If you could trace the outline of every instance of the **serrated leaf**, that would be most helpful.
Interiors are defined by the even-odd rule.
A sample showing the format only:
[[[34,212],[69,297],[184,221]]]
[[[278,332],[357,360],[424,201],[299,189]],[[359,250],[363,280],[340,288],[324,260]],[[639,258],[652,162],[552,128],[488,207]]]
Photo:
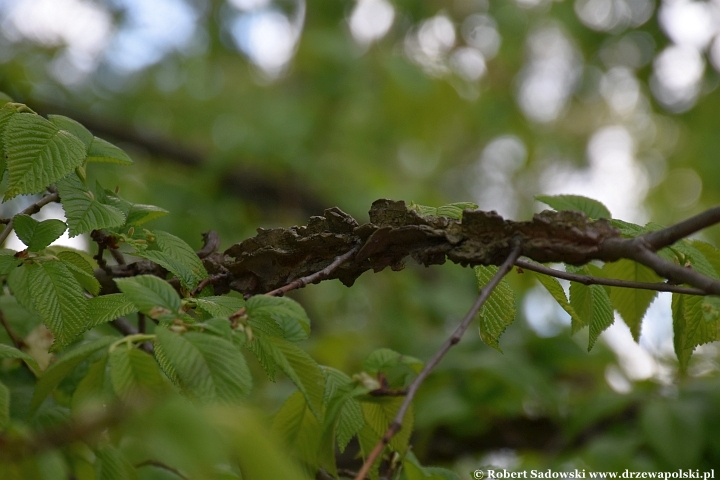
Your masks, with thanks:
[[[695,240],[691,240],[690,245],[692,246],[703,255],[708,262],[716,272],[716,273],[720,274],[720,251],[712,245],[708,243],[701,241]]]
[[[248,367],[243,356],[232,343],[221,337],[195,332],[188,332],[183,335],[177,334],[163,327],[156,328],[157,342],[161,347],[167,363],[171,366],[182,388],[203,402],[219,402],[237,403],[250,392],[252,381]]]
[[[66,116],[52,114],[47,116],[48,120],[60,129],[69,132],[82,141],[86,148],[92,143],[93,137],[92,133],[88,129],[78,122]]]
[[[168,211],[158,206],[141,204],[135,204],[124,199],[112,191],[104,189],[98,184],[96,190],[98,194],[97,198],[101,203],[115,207],[124,213],[126,217],[125,227],[138,226],[152,220],[167,215]]]
[[[9,177],[8,189],[5,195],[6,200],[20,194],[31,194],[38,193],[72,172],[86,160],[86,149],[81,140],[65,130],[60,130],[57,126],[37,115],[27,114],[19,114],[11,116],[3,132],[3,138]]]
[[[120,398],[125,399],[144,392],[159,392],[163,390],[166,384],[161,375],[158,365],[150,355],[138,349],[125,345],[121,345],[111,351],[109,355],[110,377],[114,391]]]
[[[433,207],[421,205],[411,202],[408,209],[417,211],[421,216],[441,216],[461,220],[463,211],[466,209],[474,210],[478,208],[477,204],[470,202],[461,202],[449,204],[439,207]]]
[[[400,480],[460,480],[457,474],[450,470],[437,467],[423,467],[414,455],[412,451],[408,451],[402,463],[402,471]]]
[[[71,237],[94,230],[116,227],[124,224],[126,219],[122,211],[113,206],[104,204],[96,200],[93,193],[86,187],[78,176],[74,173],[56,183],[60,196],[62,205],[66,215],[69,231]]]
[[[153,318],[156,318],[165,313],[177,313],[181,306],[181,301],[177,292],[165,281],[157,277],[150,275],[140,275],[129,278],[123,278],[115,279],[115,282],[122,293],[137,307],[139,311]]]
[[[136,469],[120,450],[111,445],[106,445],[95,451],[97,458],[98,480],[138,480],[138,475]]]
[[[101,288],[99,281],[95,278],[93,268],[83,256],[76,252],[67,250],[56,253],[56,256],[70,271],[80,285],[92,295],[98,295]]]
[[[254,326],[253,322],[258,323],[275,323],[280,329],[281,335],[286,339],[293,342],[297,342],[307,338],[310,331],[310,320],[302,306],[290,298],[284,297],[277,297],[262,295],[257,295],[250,298],[246,301],[246,306],[249,323]]]
[[[573,328],[573,332],[579,330],[583,325],[582,321],[569,302],[566,296],[564,289],[556,278],[536,272],[529,271],[550,294],[557,302],[564,311],[570,315]]]
[[[10,391],[7,386],[0,382],[0,431],[4,430],[8,426],[10,419]]]
[[[273,429],[283,437],[286,443],[297,456],[299,461],[303,464],[309,474],[315,473],[320,465],[318,457],[322,432],[322,427],[319,421],[313,414],[301,392],[295,391],[284,403],[273,419]]]
[[[620,230],[622,237],[633,238],[642,235],[652,230],[645,227],[632,223],[616,219],[611,219],[611,225],[619,230]]]
[[[714,296],[705,296],[703,300],[701,307],[703,313],[703,317],[706,322],[711,322],[720,319],[720,297]]]
[[[4,131],[11,117],[17,113],[17,106],[11,103],[9,104],[4,104],[0,110],[0,180],[1,180],[6,169],[6,160],[4,142]]]
[[[109,355],[105,353],[97,360],[91,363],[86,374],[78,384],[74,392],[71,400],[71,404],[73,411],[77,411],[84,404],[89,401],[96,400],[102,400],[113,395],[112,387],[107,376],[107,367]]]
[[[213,317],[227,317],[232,315],[245,306],[245,301],[241,297],[226,296],[213,296],[198,298],[194,300],[198,308],[207,313]]]
[[[134,303],[130,300],[126,294],[122,293],[115,293],[92,298],[88,300],[88,328],[92,328],[101,324],[112,321],[122,316],[138,311]]]
[[[38,268],[36,264],[32,263],[26,263],[12,270],[8,275],[6,280],[9,288],[14,295],[19,304],[31,313],[37,313],[30,293],[29,282],[29,277],[30,273],[33,269]]]
[[[656,291],[631,288],[610,287],[609,297],[613,307],[617,310],[630,329],[634,339],[638,343],[641,330],[642,320],[649,306],[657,295]],[[610,278],[638,282],[661,282],[662,280],[654,271],[632,260],[622,259],[615,262],[606,263],[601,270]]]
[[[720,339],[720,320],[706,321],[703,315],[703,297],[677,294],[673,293],[672,298],[672,310],[675,352],[678,358],[681,370],[686,370],[690,357],[697,346],[712,342]]]
[[[322,371],[316,362],[303,350],[293,343],[284,339],[275,337],[264,337],[256,336],[248,347],[256,356],[272,381],[275,369],[278,368],[290,378],[307,400],[309,407],[317,418],[321,418],[325,378]]]
[[[585,325],[589,326],[589,339],[588,352],[592,349],[599,335],[614,322],[613,308],[607,291],[600,285],[591,285],[587,286],[576,282],[570,282],[570,304],[577,313],[582,323],[577,329],[573,324],[573,334]],[[589,275],[586,266],[576,270],[577,272],[585,275]]]
[[[374,351],[367,356],[363,363],[363,370],[373,375],[391,369],[400,365],[407,365],[416,373],[420,373],[425,363],[414,357],[403,355],[397,352],[387,348],[382,348]]]
[[[704,275],[720,281],[720,277],[718,273],[702,252],[687,240],[683,239],[675,243],[671,247],[671,249],[681,253],[688,260],[693,269]]]
[[[479,329],[481,338],[484,343],[501,352],[498,341],[500,337],[507,327],[515,319],[515,300],[514,293],[504,277],[498,284],[488,298],[480,310],[478,315],[480,324]],[[474,269],[478,284],[478,286],[481,290],[492,278],[498,271],[498,266],[477,266]]]
[[[22,261],[22,260],[18,258],[13,255],[0,255],[0,275],[4,275],[8,274],[17,268]]]
[[[14,217],[13,222],[16,234],[21,241],[27,246],[29,251],[36,252],[43,249],[49,245],[63,234],[67,228],[66,224],[60,220],[55,219],[51,219],[40,222],[27,215],[19,214]]]
[[[87,300],[83,289],[65,264],[55,260],[39,262],[29,273],[29,285],[30,293],[35,309],[43,320],[44,324],[53,332],[55,340],[50,350],[54,351],[64,348],[87,328]]]
[[[207,273],[201,261],[193,249],[185,242],[181,239],[171,234],[161,231],[153,231],[154,241],[148,243],[148,250],[136,251],[136,255],[156,263],[172,273],[179,279],[184,287],[190,290],[196,287],[199,282],[207,277]]]
[[[361,431],[370,428],[376,440],[372,442],[371,449],[380,440],[387,430],[392,422],[404,400],[402,397],[380,397],[371,402],[361,402],[361,404],[365,425]],[[402,421],[402,428],[390,441],[389,446],[395,451],[404,454],[408,446],[413,427],[414,419],[413,410],[411,406],[407,411]],[[369,452],[363,446],[363,453],[365,457]]]
[[[114,337],[103,337],[93,341],[77,346],[67,351],[45,370],[37,382],[30,406],[30,414],[34,413],[52,391],[64,379],[80,364],[97,351],[107,347],[117,339]]]
[[[114,163],[124,165],[131,165],[134,163],[130,157],[120,148],[98,137],[94,137],[87,151],[87,158],[89,162],[101,162]]]
[[[611,219],[611,214],[605,205],[598,201],[587,197],[575,195],[558,195],[554,196],[538,195],[535,199],[550,206],[552,208],[558,211],[567,210],[584,212],[589,218],[594,219],[602,218]]]
[[[39,373],[41,369],[40,368],[37,362],[33,357],[26,353],[14,347],[8,345],[0,344],[0,359],[13,358],[17,358],[22,360],[34,371]]]

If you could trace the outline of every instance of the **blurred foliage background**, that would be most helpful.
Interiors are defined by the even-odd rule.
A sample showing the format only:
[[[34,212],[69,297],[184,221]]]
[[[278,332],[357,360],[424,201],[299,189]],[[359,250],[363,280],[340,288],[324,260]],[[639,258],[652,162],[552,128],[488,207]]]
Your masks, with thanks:
[[[117,185],[128,200],[162,206],[173,214],[153,223],[200,248],[200,232],[218,230],[224,247],[255,234],[255,228],[297,225],[335,205],[364,222],[371,202],[383,197],[432,205],[469,200],[514,219],[525,219],[543,207],[532,199],[537,194],[577,193],[602,200],[618,219],[669,224],[720,202],[717,133],[720,129],[720,1],[655,0],[429,0],[313,0],[0,0],[0,89],[42,113],[65,113],[129,152],[137,165],[103,171],[103,185]],[[448,355],[417,396],[414,451],[424,464],[447,465],[463,475],[484,464],[516,468],[661,469],[720,466],[720,382],[715,344],[699,348],[686,375],[680,375],[673,354],[669,296],[660,295],[649,312],[638,347],[619,318],[590,354],[584,331],[571,338],[568,318],[531,279],[516,273],[510,279],[518,295],[518,316],[501,340],[502,354],[485,347],[473,331]],[[331,281],[295,293],[315,323],[308,349],[319,362],[354,374],[369,351],[383,346],[427,360],[471,304],[476,288],[472,271],[452,264],[425,270],[409,264],[404,271],[364,275],[351,290]],[[271,414],[292,391],[290,383],[260,384],[251,400]],[[5,218],[35,199],[23,197],[1,206]],[[720,230],[714,227],[700,237],[718,244]]]

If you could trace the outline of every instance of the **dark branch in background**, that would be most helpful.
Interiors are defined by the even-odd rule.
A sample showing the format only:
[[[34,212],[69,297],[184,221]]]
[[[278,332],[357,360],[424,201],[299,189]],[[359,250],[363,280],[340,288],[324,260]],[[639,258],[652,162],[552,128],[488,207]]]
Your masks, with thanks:
[[[31,215],[39,212],[42,207],[50,203],[56,202],[59,200],[59,196],[57,192],[53,192],[43,197],[38,201],[27,208],[20,212],[20,214]],[[13,230],[14,224],[12,219],[7,222],[5,227],[0,234],[0,245],[2,245]]]
[[[202,249],[196,252],[199,258],[202,259],[216,252],[220,245],[220,241],[218,233],[215,231],[210,231],[202,233],[203,245]]]
[[[127,143],[144,150],[153,157],[161,158],[174,163],[195,168],[200,168],[208,164],[207,156],[200,149],[184,144],[176,139],[145,131],[140,131],[129,125],[103,117],[59,105],[30,100],[31,106],[39,113],[45,115],[49,113],[65,115],[78,121],[95,134],[108,140]],[[281,209],[297,211],[304,216],[316,214],[323,211],[325,203],[314,193],[310,191],[299,179],[289,176],[279,177],[246,168],[222,173],[220,177],[223,189],[247,203],[257,206],[268,212]]]
[[[139,330],[126,319],[124,317],[120,317],[110,322],[109,322],[111,326],[121,333],[125,336],[134,335],[140,333]],[[152,356],[154,353],[154,349],[152,343],[148,342],[144,342],[140,344],[139,348]]]
[[[135,464],[135,468],[140,468],[146,466],[151,466],[163,469],[173,473],[180,478],[184,480],[189,480],[189,477],[185,475],[177,469],[157,460],[146,460],[142,462]]]
[[[392,423],[381,439],[365,460],[361,469],[357,474],[354,480],[361,480],[365,478],[371,467],[395,434],[402,428],[402,422],[409,407],[418,389],[423,382],[439,363],[447,352],[458,343],[467,329],[476,317],[479,310],[505,275],[509,273],[522,250],[519,237],[513,240],[514,245],[507,257],[491,280],[483,287],[477,299],[453,333],[443,344],[408,387],[406,396],[397,413]]]
[[[644,289],[662,292],[671,292],[692,295],[705,295],[706,291],[699,289],[664,283],[640,282],[596,277],[566,272],[554,269],[522,259],[518,259],[515,264],[521,268],[550,276],[580,283],[586,285],[592,285],[594,284],[625,288]]]

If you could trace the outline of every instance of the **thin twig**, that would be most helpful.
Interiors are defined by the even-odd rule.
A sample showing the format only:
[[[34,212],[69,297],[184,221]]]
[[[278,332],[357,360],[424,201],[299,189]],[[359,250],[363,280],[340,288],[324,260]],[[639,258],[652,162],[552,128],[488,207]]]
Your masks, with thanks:
[[[641,236],[650,248],[656,251],[664,247],[671,245],[677,241],[686,237],[698,231],[720,222],[720,207],[714,207],[694,216],[663,229],[648,233]]]
[[[528,260],[518,259],[515,263],[518,267],[554,277],[572,281],[587,285],[591,285],[595,284],[615,287],[641,289],[652,290],[663,292],[671,292],[692,295],[708,295],[706,291],[696,288],[686,287],[658,282],[639,282],[604,278],[565,272],[550,268],[543,265],[534,263]]]
[[[120,317],[108,323],[125,336],[134,335],[140,333],[137,328],[130,323],[125,317]],[[142,350],[151,355],[155,354],[153,346],[150,342],[144,342],[138,347]]]
[[[407,394],[392,423],[382,438],[367,457],[360,471],[356,475],[355,480],[361,480],[365,478],[374,463],[395,434],[402,428],[402,422],[409,407],[420,386],[427,377],[435,368],[450,349],[459,342],[462,336],[475,318],[479,310],[501,280],[512,268],[521,253],[521,247],[517,241],[515,246],[493,277],[482,289],[476,301],[453,333],[444,343],[407,388]]]
[[[219,234],[215,231],[210,231],[202,233],[204,244],[202,249],[196,252],[197,256],[202,259],[216,252],[219,247],[220,243]]]
[[[138,333],[142,334],[146,333],[146,317],[143,313],[138,313]]]
[[[59,195],[56,191],[50,194],[45,196],[27,208],[20,212],[20,214],[31,215],[39,212],[42,207],[50,203],[55,202],[59,200]],[[2,245],[13,230],[14,224],[12,218],[6,225],[0,234],[0,245]]]
[[[119,265],[125,265],[126,263],[124,257],[121,252],[116,248],[112,248],[112,247],[108,249],[115,260],[118,264]]]
[[[357,245],[347,252],[335,258],[333,262],[323,269],[315,273],[296,280],[284,286],[268,292],[264,295],[273,296],[281,296],[290,291],[297,289],[302,288],[311,283],[322,280],[327,277],[341,265],[347,261],[360,249],[360,245]]]
[[[218,281],[226,278],[230,275],[228,271],[209,276],[200,282],[196,288],[191,292],[190,296],[194,296],[201,292],[207,285],[213,284]]]
[[[152,466],[160,468],[168,471],[173,473],[177,476],[184,480],[189,480],[189,477],[184,474],[177,469],[157,460],[150,459],[138,463],[133,466],[137,469],[146,466]]]
[[[3,326],[16,348],[21,349],[26,345],[22,338],[17,335],[13,330],[9,324],[4,316],[4,313],[0,309],[0,322]]]

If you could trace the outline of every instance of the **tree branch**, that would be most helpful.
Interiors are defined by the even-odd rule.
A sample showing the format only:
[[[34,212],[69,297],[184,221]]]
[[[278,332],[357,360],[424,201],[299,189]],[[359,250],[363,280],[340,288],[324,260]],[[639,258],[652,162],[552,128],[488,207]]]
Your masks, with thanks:
[[[711,226],[720,222],[720,206],[707,210],[690,218],[663,229],[643,235],[642,237],[651,250],[657,251],[664,247],[669,246],[677,241],[705,228]]]
[[[550,276],[580,283],[586,285],[591,285],[595,284],[615,287],[641,289],[652,290],[662,292],[671,292],[692,295],[707,295],[707,292],[704,290],[665,283],[639,282],[604,278],[584,275],[561,271],[528,261],[529,260],[518,259],[515,263],[518,267]]]
[[[149,459],[134,465],[135,469],[147,466],[152,466],[166,470],[174,474],[180,478],[184,480],[189,480],[189,477],[185,475],[177,469],[157,460]]]
[[[516,238],[510,253],[491,280],[482,289],[476,301],[453,333],[444,343],[408,387],[406,395],[392,423],[381,439],[365,460],[361,469],[357,474],[354,480],[361,480],[365,478],[374,463],[395,434],[402,428],[402,421],[418,389],[423,382],[439,363],[450,348],[457,344],[467,329],[476,317],[477,313],[502,279],[512,269],[522,250],[520,239]]]

